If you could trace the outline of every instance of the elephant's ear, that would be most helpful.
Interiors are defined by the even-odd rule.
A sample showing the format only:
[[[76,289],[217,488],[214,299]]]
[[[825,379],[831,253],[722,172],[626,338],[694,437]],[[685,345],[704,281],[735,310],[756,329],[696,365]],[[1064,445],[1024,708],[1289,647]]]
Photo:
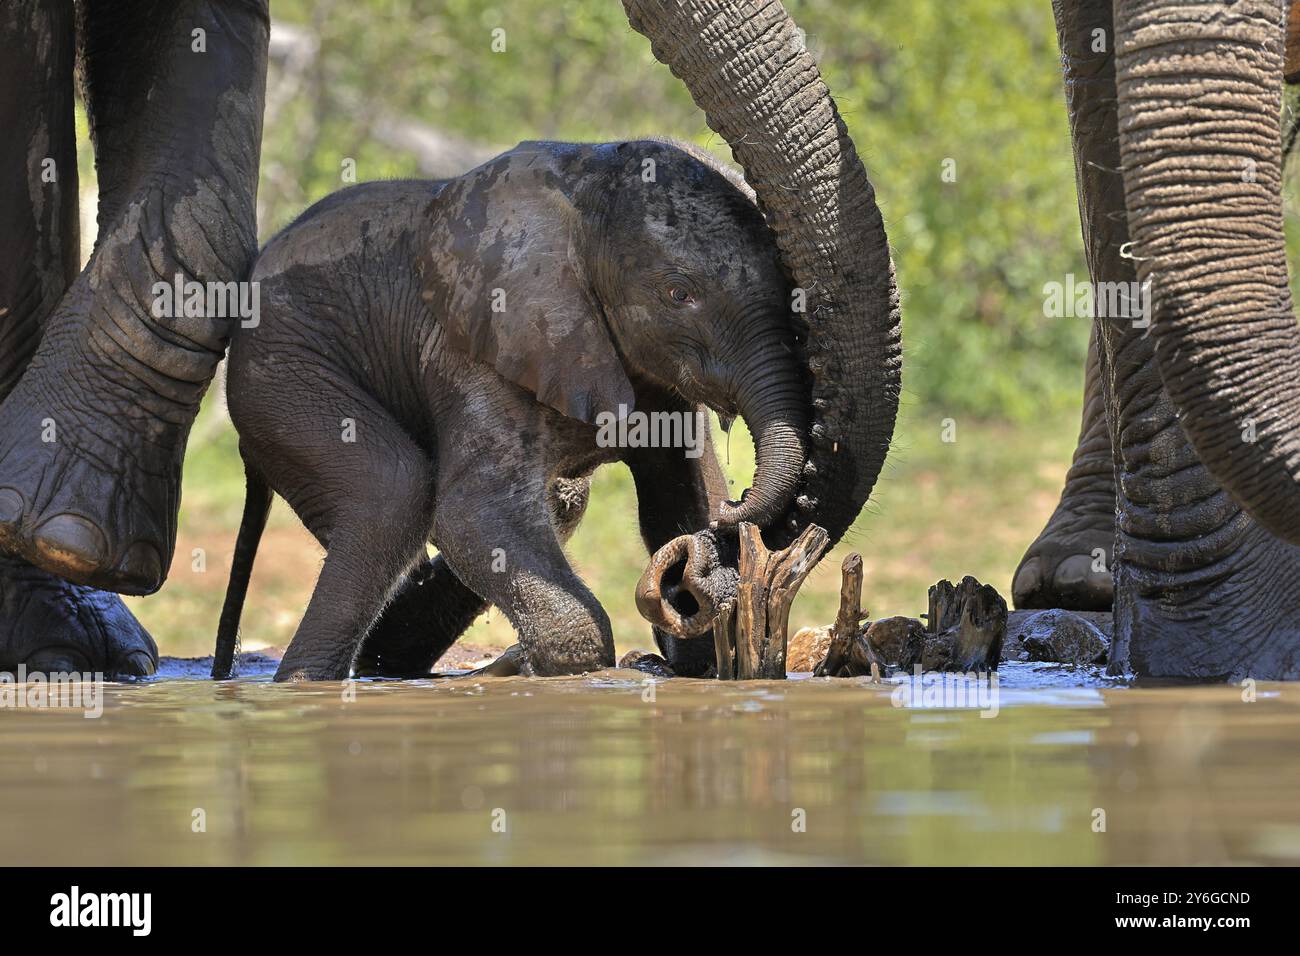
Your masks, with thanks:
[[[549,143],[525,143],[447,184],[429,205],[429,239],[419,261],[424,299],[444,331],[446,345],[495,368],[503,377],[534,394],[538,400],[572,418],[593,423],[602,411],[620,415],[634,407],[633,391],[591,286],[585,261],[590,217],[581,207],[600,174],[588,148]]]

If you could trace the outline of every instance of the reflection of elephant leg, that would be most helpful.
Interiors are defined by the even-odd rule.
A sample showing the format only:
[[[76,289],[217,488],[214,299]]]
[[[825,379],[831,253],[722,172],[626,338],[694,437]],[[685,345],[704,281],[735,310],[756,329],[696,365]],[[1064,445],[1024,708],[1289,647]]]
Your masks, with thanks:
[[[1285,546],[1255,525],[1209,475],[1188,444],[1154,362],[1152,340],[1144,323],[1115,317],[1098,320],[1101,375],[1116,464],[1117,529],[1113,564],[1115,632],[1109,668],[1115,673],[1130,669],[1142,675],[1218,679],[1247,676],[1282,678],[1300,676],[1300,645],[1295,622],[1300,619],[1300,597],[1293,584],[1300,575],[1300,549]],[[1119,142],[1112,6],[1108,0],[1085,0],[1068,6],[1058,0],[1054,5],[1066,76],[1067,103],[1075,153],[1085,250],[1093,281],[1137,284],[1134,260],[1125,257],[1129,239]],[[1092,52],[1098,35],[1106,37],[1105,53]],[[1160,47],[1159,56],[1175,56],[1178,52]]]
[[[242,279],[256,249],[255,203],[269,19],[264,2],[232,3],[186,0],[156,5],[90,1],[77,4],[80,69],[99,176],[99,234],[89,262],[49,315],[31,362],[0,409],[0,548],[71,580],[133,594],[153,593],[164,580],[174,549],[183,450],[200,401],[224,350],[230,330],[229,284]],[[201,316],[167,301],[178,274],[184,280],[221,283],[225,306]],[[72,163],[58,173],[73,184]]]
[[[700,456],[691,459],[681,449],[638,449],[630,452],[627,461],[635,483],[642,537],[649,553],[653,555],[664,545],[680,535],[693,533],[706,528],[719,503],[726,498],[726,485],[714,449],[710,432],[706,430]],[[675,673],[685,676],[701,676],[717,665],[711,637],[681,640],[658,628],[653,628],[654,640]]]
[[[489,606],[488,602],[460,581],[442,556],[438,555],[409,572],[365,640],[356,664],[357,674],[379,676],[421,676],[427,674],[459,637]],[[586,508],[589,490],[589,478],[555,479],[549,495],[553,521],[561,540],[566,542],[576,529]]]
[[[1111,563],[1115,525],[1114,467],[1106,418],[1096,329],[1089,340],[1082,423],[1078,443],[1058,506],[1022,559],[1014,578],[1013,593],[1016,608],[1064,608],[1076,610],[1111,610],[1113,594]]]
[[[40,339],[42,328],[78,272],[79,250],[77,167],[73,114],[74,27],[69,3],[28,0],[5,5],[0,15],[0,45],[6,52],[0,64],[0,129],[6,132],[0,147],[0,325],[0,403],[9,394],[25,370]],[[31,672],[70,671],[141,675],[154,672],[157,654],[153,641],[117,597],[66,582],[17,559],[0,557],[0,667],[15,668],[22,663]],[[15,503],[11,492],[0,492],[0,511]]]
[[[526,673],[542,676],[597,670],[615,663],[611,623],[598,601],[572,569],[563,551],[540,461],[530,468],[525,449],[499,447],[500,458],[518,463],[506,473],[484,472],[482,456],[470,451],[459,460],[440,462],[434,538],[459,579],[504,612],[516,631],[526,659]]]

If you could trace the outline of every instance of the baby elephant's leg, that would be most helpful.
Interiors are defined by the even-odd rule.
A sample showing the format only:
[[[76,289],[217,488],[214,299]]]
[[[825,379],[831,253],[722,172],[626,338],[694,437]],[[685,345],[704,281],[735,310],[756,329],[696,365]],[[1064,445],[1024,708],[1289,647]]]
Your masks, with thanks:
[[[389,603],[365,640],[355,666],[357,673],[369,676],[410,677],[428,674],[437,661],[488,606],[488,602],[463,584],[455,575],[443,557],[439,555],[430,561],[422,562],[405,575]]]
[[[359,646],[405,572],[423,556],[432,516],[432,469],[427,458],[385,409],[349,381],[324,371],[307,383],[294,381],[292,366],[280,373],[277,389],[248,387],[232,393],[232,409],[241,432],[241,442],[273,488],[285,498],[328,552],[310,602],[277,672],[276,680],[336,680],[348,677]]]
[[[407,569],[420,557],[427,534],[429,517],[428,494],[431,478],[424,458],[413,445],[409,454],[380,464],[373,461],[356,462],[355,481],[346,501],[339,501],[331,521],[325,562],[306,612],[276,674],[276,680],[334,680],[347,678],[363,639]]]
[[[458,579],[442,554],[429,561],[422,562],[407,574],[366,639],[355,665],[356,673],[372,676],[407,677],[425,675],[460,636],[490,604]],[[553,480],[548,495],[553,524],[561,541],[568,541],[585,511],[589,495],[589,478]]]
[[[571,531],[582,508],[575,500],[569,521],[555,511],[555,503],[538,468],[536,479],[519,479],[521,469],[513,469],[509,475],[485,474],[480,469],[446,470],[440,477],[434,527],[437,544],[461,581],[503,611],[516,631],[525,656],[525,672],[541,676],[584,672],[612,666],[615,659],[611,626],[603,608],[571,568],[562,549],[557,523],[565,534]]]

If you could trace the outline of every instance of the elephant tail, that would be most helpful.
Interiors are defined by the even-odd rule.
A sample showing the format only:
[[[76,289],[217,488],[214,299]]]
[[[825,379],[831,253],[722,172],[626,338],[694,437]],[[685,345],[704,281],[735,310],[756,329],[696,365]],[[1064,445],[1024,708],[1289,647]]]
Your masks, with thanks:
[[[249,463],[241,447],[246,479],[246,496],[244,510],[236,542],[228,585],[217,634],[212,673],[213,679],[222,680],[231,678],[238,644],[239,624],[256,554],[271,506],[273,494],[269,485],[259,471]]]

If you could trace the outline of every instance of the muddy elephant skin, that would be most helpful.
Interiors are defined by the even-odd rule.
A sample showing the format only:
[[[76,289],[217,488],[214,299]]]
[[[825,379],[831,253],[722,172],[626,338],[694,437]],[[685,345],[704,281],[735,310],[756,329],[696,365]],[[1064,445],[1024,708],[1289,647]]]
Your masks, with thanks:
[[[243,279],[256,251],[255,202],[269,23],[266,0],[148,0],[127,4],[103,0],[11,0],[0,7],[0,221],[0,514],[0,588],[20,584],[29,594],[0,611],[0,660],[9,664],[61,660],[99,671],[152,672],[152,642],[118,600],[94,588],[144,595],[161,587],[173,553],[183,450],[198,404],[225,349],[230,323],[224,319],[160,319],[151,312],[152,288],[160,279],[226,283]],[[77,162],[73,121],[74,64],[93,142],[99,189],[99,233],[89,262],[79,271]],[[52,623],[61,607],[65,624],[41,637],[32,622]]]
[[[794,353],[789,289],[771,233],[743,182],[694,149],[650,140],[600,145],[525,143],[453,181],[366,183],[326,198],[269,243],[252,270],[262,304],[259,324],[237,330],[230,353],[228,397],[250,480],[250,511],[238,552],[249,559],[271,489],[286,499],[329,552],[314,597],[280,667],[280,678],[341,678],[361,655],[362,669],[388,674],[424,670],[489,602],[503,610],[519,634],[526,672],[542,675],[597,669],[615,663],[608,616],[568,564],[561,547],[585,508],[587,477],[601,463],[624,460],[636,479],[644,541],[653,550],[682,532],[744,520],[771,521],[789,503],[805,460],[807,385]],[[754,485],[738,503],[726,501],[702,406],[744,419],[757,439]],[[680,426],[652,443],[636,439],[637,416]],[[441,551],[432,563],[423,557],[426,541]],[[687,654],[674,663],[692,671]]]
[[[1114,289],[1147,290],[1140,314],[1097,317],[1089,349],[1080,442],[1058,508],[1017,569],[1013,591],[1016,607],[1114,611],[1114,641],[1107,664],[1113,673],[1198,680],[1300,678],[1300,604],[1294,584],[1300,569],[1300,393],[1295,387],[1300,351],[1282,235],[1282,83],[1300,81],[1300,33],[1287,33],[1289,6],[1277,0],[1196,4],[1165,0],[1054,0],[1074,152],[1084,245],[1092,281]]]

